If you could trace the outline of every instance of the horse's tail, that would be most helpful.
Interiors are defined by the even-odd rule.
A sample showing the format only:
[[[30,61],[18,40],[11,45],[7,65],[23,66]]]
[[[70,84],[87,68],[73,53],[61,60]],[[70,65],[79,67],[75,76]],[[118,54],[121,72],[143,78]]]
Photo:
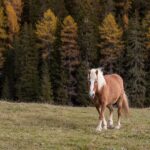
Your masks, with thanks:
[[[124,92],[123,97],[122,107],[126,115],[129,114],[129,106],[128,99],[126,93],[125,94]]]

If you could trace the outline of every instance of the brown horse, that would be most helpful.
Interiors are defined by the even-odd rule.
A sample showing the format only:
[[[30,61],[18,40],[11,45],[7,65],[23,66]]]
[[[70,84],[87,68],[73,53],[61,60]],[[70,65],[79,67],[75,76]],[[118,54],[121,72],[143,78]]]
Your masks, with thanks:
[[[103,127],[103,129],[107,129],[107,127],[112,128],[113,128],[113,104],[117,104],[118,108],[118,122],[116,127],[114,128],[119,129],[120,129],[121,125],[120,123],[120,119],[122,112],[122,108],[126,114],[129,110],[128,100],[124,90],[123,80],[120,76],[116,74],[106,75],[104,76],[102,71],[99,67],[98,69],[92,69],[90,70],[88,75],[89,83],[89,94],[92,99],[99,114],[99,121],[96,131],[101,131]],[[107,106],[110,112],[110,117],[108,121],[108,126],[104,115],[105,109]]]

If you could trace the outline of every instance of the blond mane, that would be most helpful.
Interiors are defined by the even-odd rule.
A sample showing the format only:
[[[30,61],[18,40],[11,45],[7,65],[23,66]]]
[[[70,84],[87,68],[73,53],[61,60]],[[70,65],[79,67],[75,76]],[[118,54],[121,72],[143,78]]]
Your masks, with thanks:
[[[104,77],[103,72],[101,68],[99,68],[95,70],[98,70],[98,90],[102,90],[101,89],[105,84],[106,86],[106,82]]]

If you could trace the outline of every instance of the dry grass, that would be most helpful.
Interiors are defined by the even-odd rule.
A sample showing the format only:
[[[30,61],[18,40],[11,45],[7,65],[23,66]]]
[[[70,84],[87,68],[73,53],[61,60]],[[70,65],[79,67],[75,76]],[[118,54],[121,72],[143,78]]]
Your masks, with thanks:
[[[100,133],[96,133],[95,130],[97,123],[98,116],[95,108],[90,107],[86,108],[70,107],[55,106],[44,104],[36,104],[14,103],[0,102],[0,150],[59,150],[98,150],[96,149],[103,150],[150,150],[150,109],[131,109],[131,116],[128,118],[122,118],[122,129],[120,130],[110,129],[112,130],[103,131]]]

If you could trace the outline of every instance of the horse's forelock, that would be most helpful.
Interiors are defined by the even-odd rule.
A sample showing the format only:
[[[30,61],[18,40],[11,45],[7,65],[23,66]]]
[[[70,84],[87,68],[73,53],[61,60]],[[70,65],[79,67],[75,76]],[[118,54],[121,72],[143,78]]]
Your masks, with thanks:
[[[90,79],[91,79],[95,80],[97,75],[96,74],[96,70],[98,69],[91,69],[90,72]]]

